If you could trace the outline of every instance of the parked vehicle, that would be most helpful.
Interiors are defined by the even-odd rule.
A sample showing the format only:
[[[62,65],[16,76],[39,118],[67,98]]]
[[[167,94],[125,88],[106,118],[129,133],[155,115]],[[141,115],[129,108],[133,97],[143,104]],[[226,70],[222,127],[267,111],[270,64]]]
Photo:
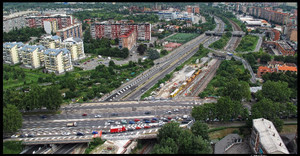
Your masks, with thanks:
[[[121,120],[122,125],[123,124],[127,124],[127,121],[125,120]]]
[[[109,123],[114,123],[116,121],[110,120],[106,121]]]
[[[136,122],[140,121],[140,119],[134,119],[135,123]]]
[[[144,126],[144,129],[146,129],[150,128],[150,126]]]
[[[42,119],[46,119],[48,117],[46,115],[42,115],[41,117]]]
[[[28,137],[34,137],[34,135],[32,134],[28,134]]]
[[[112,128],[111,126],[110,133],[112,133],[125,132],[126,130],[125,126],[113,126]]]
[[[179,112],[179,109],[175,109],[172,111],[176,112]]]
[[[136,128],[137,130],[142,128],[138,126]]]
[[[159,119],[155,118],[153,118],[151,119],[157,121]]]
[[[145,114],[151,114],[151,112],[150,111],[146,111]]]
[[[67,127],[76,127],[77,125],[77,123],[75,122],[71,122],[73,123],[67,123]]]
[[[95,115],[95,118],[101,118],[101,115]]]
[[[117,125],[122,124],[118,121],[116,121],[115,124]]]
[[[93,131],[92,134],[98,134],[98,132],[97,131]]]
[[[151,121],[147,120],[146,119],[145,123],[151,123]]]
[[[118,116],[118,114],[116,113],[112,113],[111,116]]]
[[[109,122],[105,122],[105,126],[109,126],[111,124]]]
[[[77,136],[84,136],[85,134],[81,132],[79,132],[78,131]]]
[[[129,121],[129,124],[135,124],[135,122],[133,121]]]
[[[87,114],[85,113],[83,114],[81,115],[83,116],[87,116]]]
[[[157,121],[155,120],[151,120],[151,123],[155,123]]]

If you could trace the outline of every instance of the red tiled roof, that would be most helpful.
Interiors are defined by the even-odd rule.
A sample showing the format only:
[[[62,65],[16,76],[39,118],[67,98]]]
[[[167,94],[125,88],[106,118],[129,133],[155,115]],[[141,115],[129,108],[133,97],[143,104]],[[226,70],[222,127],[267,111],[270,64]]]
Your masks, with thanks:
[[[280,66],[279,65],[278,70],[291,71],[296,71],[297,73],[297,67],[285,66]]]

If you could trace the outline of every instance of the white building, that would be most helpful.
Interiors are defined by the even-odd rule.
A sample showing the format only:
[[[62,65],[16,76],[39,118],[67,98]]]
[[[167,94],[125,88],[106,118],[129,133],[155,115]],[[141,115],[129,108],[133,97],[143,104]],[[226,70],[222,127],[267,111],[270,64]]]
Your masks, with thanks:
[[[71,61],[71,56],[70,51],[64,48],[65,49],[48,49],[44,52],[45,68],[50,72],[54,72],[58,74],[61,73],[72,70],[73,68]]]

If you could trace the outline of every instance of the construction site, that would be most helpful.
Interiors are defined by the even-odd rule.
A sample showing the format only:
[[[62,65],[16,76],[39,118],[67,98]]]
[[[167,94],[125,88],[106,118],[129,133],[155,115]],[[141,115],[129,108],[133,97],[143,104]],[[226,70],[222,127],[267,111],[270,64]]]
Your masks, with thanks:
[[[216,58],[208,57],[204,57],[200,59],[202,60],[197,59],[194,64],[185,65],[181,70],[174,73],[170,80],[169,80],[164,83],[160,84],[160,85],[155,91],[151,92],[151,96],[146,99],[150,99],[152,98],[159,99],[176,99],[184,97],[197,97],[199,93],[203,91],[214,76],[221,62],[221,60]]]

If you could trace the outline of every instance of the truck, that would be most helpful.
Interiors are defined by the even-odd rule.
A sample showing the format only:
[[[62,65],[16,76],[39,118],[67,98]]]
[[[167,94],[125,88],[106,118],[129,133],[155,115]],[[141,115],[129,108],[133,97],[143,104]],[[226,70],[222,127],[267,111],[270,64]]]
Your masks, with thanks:
[[[114,133],[125,132],[126,130],[125,126],[112,126],[110,129],[110,133]]]
[[[67,127],[76,127],[77,125],[77,123],[75,122],[71,122],[73,123],[67,123]]]

